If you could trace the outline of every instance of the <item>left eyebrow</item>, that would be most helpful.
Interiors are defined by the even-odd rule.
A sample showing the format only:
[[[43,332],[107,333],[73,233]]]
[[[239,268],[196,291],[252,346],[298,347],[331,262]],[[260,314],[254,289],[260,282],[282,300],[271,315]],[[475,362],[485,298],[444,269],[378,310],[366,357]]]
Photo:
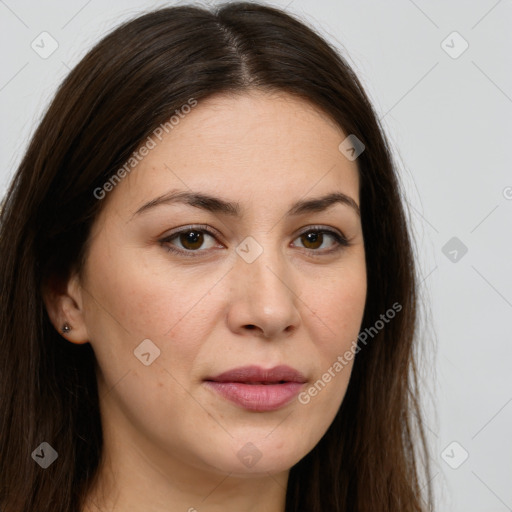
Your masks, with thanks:
[[[303,200],[296,202],[286,214],[292,216],[307,213],[321,212],[338,203],[346,205],[352,208],[360,217],[360,210],[358,204],[349,196],[340,192],[336,192],[317,198]]]
[[[182,203],[214,213],[218,213],[236,217],[242,217],[242,209],[238,202],[230,202],[221,198],[202,193],[173,190],[171,192],[158,197],[142,205],[132,216],[133,217],[160,205],[167,204]],[[360,216],[360,210],[358,205],[352,197],[340,192],[334,192],[321,197],[296,201],[288,211],[286,215],[291,216],[296,216],[308,213],[322,212],[337,204],[342,204],[348,206],[352,209]]]

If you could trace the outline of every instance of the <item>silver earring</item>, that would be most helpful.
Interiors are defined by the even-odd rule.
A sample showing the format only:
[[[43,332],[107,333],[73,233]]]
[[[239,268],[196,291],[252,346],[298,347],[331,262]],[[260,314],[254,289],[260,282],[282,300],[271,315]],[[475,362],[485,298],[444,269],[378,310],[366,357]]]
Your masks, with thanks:
[[[65,323],[62,328],[62,333],[66,334],[70,332],[71,329],[69,325],[67,324],[69,323]]]

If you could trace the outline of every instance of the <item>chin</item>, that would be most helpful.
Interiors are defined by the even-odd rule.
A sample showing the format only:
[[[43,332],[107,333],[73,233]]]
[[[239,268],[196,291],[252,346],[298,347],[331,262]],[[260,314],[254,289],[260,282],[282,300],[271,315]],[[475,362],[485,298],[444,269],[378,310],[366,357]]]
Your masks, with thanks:
[[[256,441],[239,442],[223,451],[212,461],[210,452],[207,463],[215,467],[218,471],[242,478],[281,473],[287,471],[301,460],[313,447],[302,446],[298,443],[290,442],[290,439],[272,440],[263,438],[260,442]],[[251,439],[248,435],[245,439]],[[229,451],[233,454],[228,456]]]

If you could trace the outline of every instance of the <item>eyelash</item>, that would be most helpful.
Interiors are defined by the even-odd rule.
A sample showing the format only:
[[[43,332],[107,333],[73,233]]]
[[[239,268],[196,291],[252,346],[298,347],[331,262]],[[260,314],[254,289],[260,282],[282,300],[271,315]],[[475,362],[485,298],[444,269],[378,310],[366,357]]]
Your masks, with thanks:
[[[210,235],[214,238],[216,238],[215,233],[210,230],[208,225],[198,225],[194,226],[188,226],[177,231],[159,241],[164,248],[168,252],[189,257],[201,257],[206,250],[188,250],[178,249],[173,246],[167,244],[180,235],[192,231]],[[342,235],[337,232],[322,226],[312,226],[298,234],[296,238],[300,237],[311,232],[327,234],[333,237],[336,243],[336,247],[328,250],[318,250],[303,248],[307,251],[311,252],[311,256],[318,257],[329,255],[337,252],[351,245],[349,241]]]

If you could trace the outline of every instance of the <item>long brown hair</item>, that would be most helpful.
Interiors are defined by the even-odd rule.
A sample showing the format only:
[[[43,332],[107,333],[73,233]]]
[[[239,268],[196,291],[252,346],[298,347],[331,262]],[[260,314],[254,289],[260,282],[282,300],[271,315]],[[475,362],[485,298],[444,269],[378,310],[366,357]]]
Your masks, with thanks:
[[[360,177],[360,204],[366,256],[368,287],[362,330],[369,329],[396,302],[402,310],[363,346],[356,356],[350,383],[336,418],[317,446],[291,469],[286,500],[286,512],[386,512],[430,510],[431,486],[421,489],[422,477],[428,482],[430,471],[419,402],[415,346],[417,319],[417,279],[407,219],[390,150],[375,113],[360,83],[343,58],[306,24],[281,10],[252,3],[231,3],[210,10],[189,6],[169,7],[150,12],[123,24],[99,42],[65,78],[33,137],[4,200],[0,228],[0,504],[2,512],[78,512],[94,478],[103,450],[93,349],[89,344],[75,345],[63,339],[50,323],[42,297],[43,284],[50,278],[64,282],[73,270],[80,269],[86,256],[89,231],[105,202],[97,199],[93,192],[113,176],[147,137],[192,97],[200,101],[216,93],[242,93],[252,88],[284,91],[304,99],[327,113],[348,134],[354,134],[366,147],[357,160]],[[58,452],[58,460],[44,471],[30,455],[45,440]]]

